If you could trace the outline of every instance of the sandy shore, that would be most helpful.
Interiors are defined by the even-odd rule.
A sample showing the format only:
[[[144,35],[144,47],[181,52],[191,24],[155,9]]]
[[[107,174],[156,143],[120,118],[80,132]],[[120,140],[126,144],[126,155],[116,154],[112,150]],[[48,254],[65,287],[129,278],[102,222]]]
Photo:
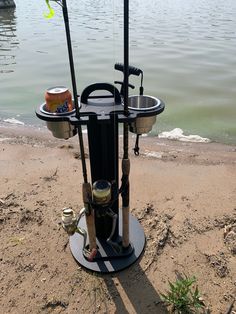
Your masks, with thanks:
[[[175,281],[177,273],[196,277],[198,286],[207,307],[214,313],[222,313],[226,314],[236,294],[236,147],[213,143],[205,144],[196,144],[146,138],[140,140],[141,155],[136,158],[130,148],[131,162],[131,204],[132,212],[139,220],[145,231],[147,242],[144,254],[140,261],[124,271],[117,274],[101,276],[90,274],[75,263],[68,246],[68,237],[61,227],[60,220],[62,208],[68,206],[78,211],[83,207],[81,193],[82,176],[78,150],[77,137],[67,141],[54,139],[49,133],[21,128],[0,127],[0,169],[1,179],[0,202],[0,233],[1,237],[0,262],[1,269],[0,278],[0,313],[7,313],[150,313],[168,313],[167,309],[160,300],[160,293],[164,293],[168,287],[168,281]],[[134,144],[134,138],[130,138],[132,148]]]

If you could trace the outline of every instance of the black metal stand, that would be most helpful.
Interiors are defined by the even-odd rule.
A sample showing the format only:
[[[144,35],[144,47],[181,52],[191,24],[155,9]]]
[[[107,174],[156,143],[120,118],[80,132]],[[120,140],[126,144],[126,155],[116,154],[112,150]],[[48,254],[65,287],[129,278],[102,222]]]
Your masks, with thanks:
[[[72,254],[75,259],[79,264],[87,269],[95,272],[104,273],[110,273],[120,271],[128,267],[138,260],[144,250],[145,244],[145,237],[143,229],[136,218],[130,214],[130,240],[131,244],[129,248],[118,253],[113,249],[111,247],[105,240],[101,238],[97,238],[97,244],[99,253],[95,260],[91,262],[86,259],[81,248],[82,248],[83,244],[83,238],[79,234],[75,234],[70,237],[70,247]],[[82,218],[79,224],[80,227],[86,229],[85,219]],[[119,238],[121,238],[122,230],[122,225],[120,217],[118,231],[119,229]]]
[[[112,202],[109,206],[117,216],[117,220],[114,234],[111,240],[116,245],[112,245],[107,241],[112,229],[112,219],[105,212],[103,215],[103,207],[95,207],[95,218],[96,236],[98,252],[93,261],[89,261],[84,254],[83,249],[83,237],[76,233],[70,237],[70,246],[72,254],[78,263],[89,270],[104,273],[111,272],[115,272],[126,268],[135,262],[143,252],[145,244],[145,236],[141,226],[136,218],[130,215],[130,244],[126,249],[121,246],[122,224],[121,210],[119,210],[119,138],[118,127],[119,123],[124,122],[130,123],[134,121],[139,117],[145,117],[160,114],[164,109],[164,103],[160,100],[160,105],[151,111],[136,111],[131,109],[128,116],[125,114],[123,105],[118,91],[113,85],[105,83],[97,83],[89,86],[82,92],[80,102],[81,100],[80,119],[76,115],[68,116],[52,116],[42,112],[38,109],[35,114],[41,119],[47,121],[53,121],[56,123],[60,121],[67,121],[74,126],[87,125],[90,158],[91,176],[91,183],[101,179],[109,181],[113,185]],[[91,97],[91,94],[98,90],[104,90],[112,93],[112,95],[96,96]],[[79,223],[79,227],[87,230],[84,216]]]
[[[97,119],[97,115],[89,117],[88,132],[89,152],[90,158],[91,180],[92,183],[101,179],[106,180],[113,184],[114,196],[118,193],[118,188],[119,184],[118,177],[118,166],[119,168],[118,159],[118,124],[116,120],[116,116],[112,116],[110,120],[106,123],[99,123]],[[97,236],[102,238],[107,239],[111,233],[112,225],[112,218],[106,215],[95,215],[95,220],[96,232]],[[110,207],[114,213],[118,215],[118,208],[119,206],[118,201],[118,197],[114,198],[113,203]],[[113,238],[117,237],[118,231],[117,227]],[[96,207],[94,212],[96,213]],[[98,207],[97,211],[99,211]]]
[[[146,104],[147,95],[144,101],[144,106],[140,109],[138,101],[135,107],[129,107],[129,74],[137,75],[142,74],[142,70],[129,66],[129,0],[124,0],[124,66],[117,64],[115,68],[122,71],[124,75],[122,86],[122,100],[121,95],[114,85],[106,83],[97,83],[89,86],[82,92],[80,100],[81,106],[79,107],[70,35],[68,14],[66,0],[62,0],[62,4],[67,40],[74,100],[75,112],[60,115],[47,112],[43,105],[35,111],[37,116],[48,123],[48,128],[58,136],[58,128],[61,128],[60,136],[66,139],[77,132],[79,137],[84,185],[83,196],[85,208],[83,217],[79,221],[75,220],[73,232],[67,232],[74,235],[70,237],[70,247],[75,260],[86,269],[97,272],[108,273],[119,271],[126,268],[135,262],[143,252],[145,245],[145,237],[143,229],[136,218],[129,213],[129,180],[130,162],[129,157],[128,132],[131,124],[141,120],[145,127],[147,122],[146,118],[156,116],[164,110],[164,104],[160,99],[155,106]],[[90,160],[91,176],[92,184],[103,179],[111,189],[108,199],[102,203],[95,198],[87,179],[87,175],[81,125],[87,125]],[[123,123],[124,130],[123,135],[122,185],[119,190],[119,136],[118,129],[119,123]],[[112,95],[92,96],[91,93],[102,90],[108,92]],[[122,198],[122,210],[119,209],[119,194]],[[141,83],[140,95],[143,95],[143,88]]]

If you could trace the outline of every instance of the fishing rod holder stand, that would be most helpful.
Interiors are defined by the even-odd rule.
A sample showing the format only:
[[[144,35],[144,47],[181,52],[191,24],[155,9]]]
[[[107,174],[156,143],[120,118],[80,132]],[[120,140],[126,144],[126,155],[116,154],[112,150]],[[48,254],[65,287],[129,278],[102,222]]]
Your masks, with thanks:
[[[86,218],[86,212],[79,215],[76,229],[72,218],[72,232],[68,227],[70,238],[70,248],[73,256],[79,264],[92,271],[103,273],[109,273],[118,271],[126,268],[135,262],[142,253],[145,245],[145,237],[143,229],[136,218],[129,213],[129,244],[126,248],[122,246],[122,229],[123,231],[122,211],[119,207],[119,195],[123,193],[119,189],[119,129],[118,125],[121,123],[128,123],[132,132],[143,132],[139,126],[146,119],[152,119],[151,124],[143,131],[149,131],[153,123],[153,119],[163,111],[165,105],[161,100],[148,96],[143,95],[130,97],[129,109],[128,116],[124,110],[124,106],[122,97],[117,89],[114,85],[106,83],[98,83],[87,86],[78,99],[80,105],[79,118],[76,114],[76,110],[67,114],[51,114],[45,111],[44,103],[36,111],[36,115],[47,123],[53,123],[56,127],[65,123],[73,130],[73,135],[77,134],[77,128],[81,126],[86,126],[87,128],[90,162],[92,190],[92,197],[90,206],[94,213],[97,251],[94,253],[89,250],[89,239]],[[106,91],[105,95],[101,95],[101,90]],[[94,95],[97,91],[99,91],[99,95]],[[138,123],[135,130],[135,123]],[[95,254],[92,258],[90,254]],[[57,137],[55,134],[54,130],[53,135]]]
[[[143,95],[143,73],[140,69],[129,66],[129,1],[124,1],[124,65],[115,63],[115,69],[123,72],[123,80],[120,93],[114,85],[106,83],[96,83],[86,87],[78,100],[74,66],[68,14],[66,0],[55,1],[62,6],[66,35],[75,110],[62,114],[57,114],[46,112],[44,103],[36,110],[36,114],[39,119],[46,121],[47,127],[56,138],[68,139],[78,133],[84,182],[82,191],[84,206],[77,219],[72,209],[64,209],[62,216],[62,225],[70,237],[70,248],[73,256],[78,263],[89,270],[102,273],[109,273],[119,271],[126,268],[135,262],[143,252],[145,245],[145,237],[143,229],[136,218],[129,212],[129,181],[130,161],[128,155],[128,130],[139,135],[149,131],[155,122],[156,116],[164,110],[164,103],[156,98],[154,104],[151,96]],[[87,127],[90,162],[91,184],[88,182],[82,132],[81,126]],[[121,188],[119,190],[119,123],[124,123],[122,173],[123,172]],[[141,76],[140,96],[129,96],[129,77],[131,75]],[[95,92],[102,90],[112,94],[108,96],[91,95]],[[119,208],[119,197],[120,193],[122,198],[122,209]]]

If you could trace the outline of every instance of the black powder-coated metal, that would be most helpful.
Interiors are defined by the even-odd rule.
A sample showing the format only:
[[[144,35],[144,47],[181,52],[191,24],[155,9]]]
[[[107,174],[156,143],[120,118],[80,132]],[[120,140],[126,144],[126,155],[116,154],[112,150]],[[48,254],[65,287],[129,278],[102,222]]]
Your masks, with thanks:
[[[87,176],[82,133],[81,126],[86,124],[88,132],[88,137],[92,183],[98,180],[108,180],[112,185],[112,200],[108,207],[117,215],[115,232],[112,238],[107,242],[111,235],[113,219],[106,212],[106,208],[100,205],[94,205],[95,217],[96,236],[98,252],[93,262],[88,261],[84,254],[83,245],[84,238],[77,233],[70,237],[70,245],[71,251],[74,257],[79,264],[89,270],[102,273],[108,273],[120,271],[128,267],[136,261],[141,255],[145,246],[145,237],[143,229],[136,218],[130,214],[130,235],[129,233],[130,245],[126,248],[122,248],[122,214],[119,208],[119,154],[118,149],[119,145],[118,123],[124,123],[124,139],[123,147],[124,151],[123,158],[126,162],[128,159],[128,133],[129,123],[133,122],[139,117],[146,117],[160,114],[164,109],[164,103],[161,101],[159,106],[153,110],[143,111],[137,111],[128,108],[129,98],[129,21],[129,0],[124,0],[124,57],[123,104],[119,92],[113,85],[106,83],[98,83],[88,86],[81,95],[81,107],[78,100],[70,35],[68,14],[67,9],[66,0],[62,0],[63,8],[63,15],[65,24],[73,90],[74,102],[76,113],[59,116],[42,112],[39,107],[36,111],[36,116],[42,120],[56,122],[67,121],[78,129],[82,163],[84,182],[87,182]],[[128,178],[129,174],[125,173],[122,178],[124,188],[121,192],[124,207],[129,207],[129,182]],[[93,91],[104,90],[113,95],[110,98],[106,96],[92,96]],[[87,230],[85,217],[82,217],[78,226],[83,229]],[[137,72],[135,68],[131,71]]]
[[[72,254],[75,259],[80,265],[88,270],[101,273],[110,273],[117,272],[123,270],[127,268],[137,261],[140,257],[144,250],[146,241],[144,232],[142,227],[136,218],[130,214],[130,231],[131,229],[130,238],[131,246],[128,250],[118,254],[112,249],[110,245],[106,243],[103,239],[97,239],[97,243],[100,253],[98,259],[91,262],[86,259],[81,248],[82,248],[83,244],[83,238],[80,234],[75,234],[69,238],[70,247]],[[86,229],[86,222],[83,216],[79,223],[79,227]],[[122,227],[121,216],[120,214],[119,227],[119,237],[122,233]]]
[[[36,113],[40,119],[48,121],[67,121],[76,126],[87,125],[91,175],[91,179],[92,183],[98,180],[107,180],[112,184],[113,190],[113,196],[112,201],[109,205],[113,212],[117,214],[117,220],[114,234],[111,240],[117,244],[121,244],[122,228],[122,216],[119,207],[118,194],[119,184],[119,139],[118,126],[121,121],[127,124],[134,121],[137,117],[155,115],[160,114],[164,109],[164,104],[161,100],[159,107],[149,111],[137,111],[130,109],[128,117],[125,115],[124,106],[121,102],[119,96],[113,97],[118,93],[113,90],[113,86],[101,84],[98,85],[98,90],[105,86],[105,90],[113,93],[112,97],[95,96],[91,97],[91,92],[96,91],[96,84],[92,86],[86,89],[86,93],[82,98],[84,103],[81,103],[80,115],[79,119],[76,115],[56,117],[43,113],[38,109]],[[89,270],[102,273],[109,273],[119,271],[128,267],[136,261],[143,252],[145,244],[145,236],[141,226],[136,218],[130,215],[130,240],[131,246],[126,250],[120,252],[116,252],[107,240],[110,236],[112,229],[112,218],[106,214],[105,208],[101,206],[94,206],[95,214],[96,238],[98,247],[97,260],[91,262],[87,260],[83,253],[83,237],[78,234],[73,235],[70,239],[71,252],[78,263]],[[125,177],[125,189],[122,193],[123,202],[123,206],[128,206],[129,194],[129,188],[127,188],[128,181]],[[86,229],[85,217],[79,223],[80,227]]]
[[[108,123],[104,124],[98,123],[97,116],[93,115],[89,117],[89,122],[87,127],[88,131],[88,136],[89,150],[90,160],[91,178],[92,184],[98,180],[106,180],[111,183],[117,187],[119,186],[119,178],[118,171],[119,167],[118,160],[119,153],[118,142],[118,126],[117,119],[115,115],[112,116]],[[97,236],[106,239],[108,238],[111,232],[112,228],[112,218],[106,215],[103,215],[102,209],[99,210],[99,205],[97,209],[95,206],[95,220],[96,232]],[[118,214],[118,197],[113,202],[110,207],[115,214]],[[118,226],[116,226],[116,230],[114,236],[116,238],[118,231]]]
[[[144,111],[140,111],[129,109],[129,116],[126,116],[124,112],[124,108],[123,104],[115,104],[114,106],[114,101],[113,97],[108,98],[105,94],[104,96],[99,96],[88,98],[88,105],[81,104],[80,114],[80,118],[78,119],[75,114],[62,116],[59,116],[47,114],[40,111],[40,107],[36,109],[36,116],[40,119],[46,121],[58,122],[61,121],[68,121],[72,124],[77,126],[80,125],[87,125],[89,122],[89,116],[97,115],[98,123],[109,123],[110,117],[114,114],[116,114],[119,123],[126,122],[130,123],[135,121],[136,118],[141,117],[146,117],[156,115],[158,115],[164,111],[165,106],[162,100],[160,100],[160,105],[156,108],[152,110]]]

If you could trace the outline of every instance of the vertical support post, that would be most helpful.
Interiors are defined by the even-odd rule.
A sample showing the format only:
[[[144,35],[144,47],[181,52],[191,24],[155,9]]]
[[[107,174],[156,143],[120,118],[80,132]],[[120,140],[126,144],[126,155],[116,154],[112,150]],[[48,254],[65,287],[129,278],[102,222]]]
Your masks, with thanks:
[[[110,121],[107,123],[101,123],[97,120],[97,116],[94,115],[89,117],[88,132],[89,151],[90,159],[90,164],[92,184],[96,181],[101,179],[109,181],[110,183],[114,183],[118,188],[118,162],[119,158],[118,149],[118,125],[117,118],[115,115],[111,117]],[[107,215],[95,215],[95,220],[96,234],[97,238],[107,239],[111,233],[112,227],[112,218]],[[119,216],[119,204],[117,198],[111,206],[112,211]],[[113,238],[115,240],[118,235],[118,223],[119,219],[117,219],[117,224]]]

